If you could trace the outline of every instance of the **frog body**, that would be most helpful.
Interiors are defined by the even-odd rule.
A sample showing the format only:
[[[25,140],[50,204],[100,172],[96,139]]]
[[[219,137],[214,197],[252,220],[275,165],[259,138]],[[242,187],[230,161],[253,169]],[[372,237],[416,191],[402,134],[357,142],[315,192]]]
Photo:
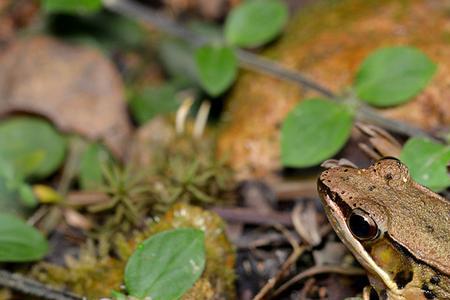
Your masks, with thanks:
[[[318,181],[318,189],[327,215],[334,229],[343,242],[355,256],[362,266],[367,270],[370,282],[381,300],[403,300],[450,299],[450,202],[433,192],[415,182],[410,176],[407,167],[396,159],[386,158],[365,169],[342,167],[332,168],[323,172]]]

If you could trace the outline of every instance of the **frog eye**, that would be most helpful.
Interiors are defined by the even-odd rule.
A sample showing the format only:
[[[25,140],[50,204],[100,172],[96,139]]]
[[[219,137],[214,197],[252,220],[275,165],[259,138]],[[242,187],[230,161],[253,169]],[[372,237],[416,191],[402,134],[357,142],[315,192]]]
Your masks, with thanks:
[[[354,236],[360,240],[364,241],[371,240],[377,238],[379,234],[379,230],[377,225],[373,219],[365,212],[360,209],[354,209],[351,213],[348,219],[348,226]]]

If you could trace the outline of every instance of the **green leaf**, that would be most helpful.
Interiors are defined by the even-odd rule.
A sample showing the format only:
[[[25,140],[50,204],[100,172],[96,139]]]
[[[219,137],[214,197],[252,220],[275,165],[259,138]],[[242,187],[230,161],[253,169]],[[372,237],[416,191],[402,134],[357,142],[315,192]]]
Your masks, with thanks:
[[[450,146],[437,143],[424,138],[410,138],[405,144],[400,155],[400,159],[408,166],[412,178],[421,184],[435,191],[440,191],[450,186],[450,177],[447,170],[447,166],[450,161]]]
[[[167,231],[157,234],[148,239],[138,246],[137,250],[133,253],[128,262],[125,271],[125,284],[130,295],[140,298],[148,297],[154,300],[172,300],[179,299],[195,282],[202,274],[205,264],[204,234],[201,230],[186,228]]]
[[[343,147],[350,135],[353,123],[353,113],[348,107],[322,99],[309,99],[301,102],[288,114],[283,123],[281,133],[281,157],[283,165],[290,167],[308,167],[316,165],[336,154]]]
[[[428,83],[436,71],[436,65],[423,53],[417,49],[409,47],[391,47],[380,49],[368,56],[361,65],[356,77],[355,86],[358,97],[362,100],[373,105],[383,107],[401,104],[409,100],[420,92]]]
[[[119,292],[115,291],[111,291],[111,297],[115,300],[127,300],[127,296]]]
[[[36,206],[38,203],[38,199],[37,201],[36,197],[33,192],[32,187],[28,184],[24,182],[23,182],[19,184],[18,189],[18,193],[19,193],[22,204],[26,206],[31,208]]]
[[[232,48],[213,45],[206,45],[197,49],[195,54],[196,64],[201,85],[211,96],[217,96],[219,95],[231,86],[236,77],[237,71],[237,60],[234,52]]]
[[[139,124],[143,124],[159,114],[169,113],[178,109],[179,103],[176,98],[176,92],[174,87],[170,84],[165,84],[158,87],[151,87],[144,89],[144,90],[133,95],[129,103],[131,112],[133,116]]]
[[[42,0],[43,4],[44,10],[49,13],[81,13],[94,12],[100,10],[102,6],[101,0]]]
[[[277,36],[281,31],[285,25],[288,19],[288,11],[286,6],[279,0],[250,0],[244,2],[232,10],[226,20],[225,27],[225,39],[232,45],[243,47],[254,47],[262,45],[268,42]]]
[[[0,143],[0,158],[11,163],[18,176],[25,177],[46,177],[55,171],[63,161],[66,147],[64,138],[47,122],[41,119],[29,117],[16,117],[7,120],[0,123],[0,141],[8,141]]]
[[[80,185],[83,190],[92,190],[97,188],[102,185],[103,179],[102,166],[107,164],[111,160],[111,156],[104,146],[98,143],[91,143],[86,149],[83,153],[80,160],[79,175],[79,181]]]
[[[12,215],[0,213],[0,262],[22,262],[38,260],[44,257],[48,250],[48,243],[42,234],[33,227],[27,224],[20,219]]]
[[[6,161],[0,157],[0,212],[6,212],[21,216],[25,216],[31,211],[29,210],[37,205],[37,201],[33,194],[29,194],[31,187],[26,183],[22,177],[18,176],[10,162]]]

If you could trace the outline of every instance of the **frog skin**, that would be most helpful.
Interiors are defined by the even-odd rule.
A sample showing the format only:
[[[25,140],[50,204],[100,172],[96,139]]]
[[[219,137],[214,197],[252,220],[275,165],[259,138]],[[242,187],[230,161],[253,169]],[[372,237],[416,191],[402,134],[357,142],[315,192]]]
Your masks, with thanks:
[[[395,158],[385,158],[364,169],[340,166],[323,171],[318,180],[318,190],[328,218],[336,233],[368,273],[369,281],[380,300],[403,300],[450,299],[450,202],[439,195],[420,185],[412,179],[406,166]],[[369,299],[366,293],[365,299]]]

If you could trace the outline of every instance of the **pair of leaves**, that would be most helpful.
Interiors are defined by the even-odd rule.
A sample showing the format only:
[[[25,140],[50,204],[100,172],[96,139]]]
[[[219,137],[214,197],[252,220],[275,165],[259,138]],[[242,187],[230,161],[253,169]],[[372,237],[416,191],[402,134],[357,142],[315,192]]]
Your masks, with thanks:
[[[163,232],[155,235],[148,239],[138,246],[137,250],[133,253],[128,262],[125,271],[125,285],[130,295],[141,299],[147,297],[156,300],[174,300],[178,299],[190,288],[201,275],[205,266],[204,234],[202,230],[187,228],[182,228]],[[121,299],[118,293],[115,297]]]
[[[12,215],[0,213],[0,262],[22,262],[38,260],[45,256],[48,250],[48,243],[42,234],[37,230],[20,219]]]
[[[195,57],[198,74],[201,85],[211,96],[218,96],[230,87],[236,78],[238,65],[236,55],[232,47],[255,47],[260,46],[268,42],[277,36],[285,25],[288,18],[288,14],[286,6],[280,0],[251,0],[244,2],[232,10],[226,20],[225,25],[225,37],[226,45],[208,44],[196,50]]]
[[[283,165],[291,167],[308,167],[313,166],[334,155],[343,147],[350,135],[354,117],[353,109],[345,103],[333,103],[322,99],[302,100],[284,120],[281,132],[281,156]],[[380,49],[367,57],[361,65],[355,80],[355,91],[361,100],[377,106],[387,106],[396,105],[407,101],[421,91],[433,76],[436,67],[427,56],[415,48],[403,47],[390,47]]]

